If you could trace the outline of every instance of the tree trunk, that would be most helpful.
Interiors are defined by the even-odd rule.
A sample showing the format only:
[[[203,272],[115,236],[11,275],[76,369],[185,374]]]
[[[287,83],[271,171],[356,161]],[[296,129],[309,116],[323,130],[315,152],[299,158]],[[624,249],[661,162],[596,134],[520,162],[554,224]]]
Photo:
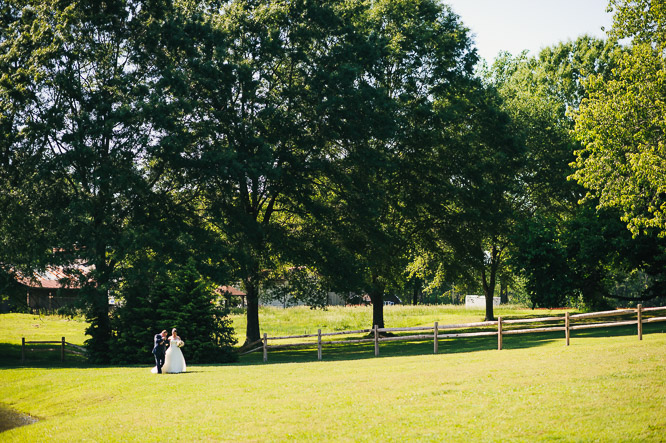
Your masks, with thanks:
[[[489,281],[486,277],[486,269],[485,264],[481,267],[482,275],[482,281],[486,304],[486,308],[485,321],[494,321],[493,302],[496,279],[497,272],[501,255],[501,249],[494,244],[491,249],[490,266],[490,270]]]
[[[258,311],[259,304],[258,301],[258,285],[254,284],[253,279],[249,279],[245,281],[245,286],[247,297],[247,317],[246,338],[245,345],[255,342],[261,338]]]
[[[495,284],[494,277],[491,269],[490,282],[487,282],[486,276],[486,272],[485,267],[482,271],[483,288],[485,299],[485,321],[495,321],[493,308],[494,288]]]
[[[110,244],[109,233],[114,231],[109,227],[113,225],[112,192],[110,188],[111,178],[103,171],[103,167],[109,165],[108,161],[112,136],[108,134],[102,137],[99,153],[99,166],[95,172],[100,175],[98,194],[92,200],[92,238],[91,249],[94,268],[94,286],[90,286],[91,295],[90,314],[90,327],[87,332],[91,337],[89,344],[89,353],[93,361],[97,363],[106,364],[110,362],[109,348],[112,335],[111,324],[109,313],[108,291],[112,277],[113,268],[107,254]]]
[[[413,280],[414,286],[413,293],[413,297],[412,304],[416,306],[418,304],[421,293],[421,283],[420,279],[416,278]]]
[[[384,286],[380,283],[379,283],[377,278],[373,276],[373,283],[372,288],[369,294],[370,296],[373,308],[373,320],[372,327],[377,326],[380,328],[385,328],[384,322],[383,311],[384,302],[383,298],[384,290]]]
[[[384,323],[383,310],[383,293],[377,293],[375,294],[370,294],[373,306],[373,328],[376,324],[380,329],[385,327]]]
[[[505,280],[501,278],[500,281],[500,303],[503,304],[507,304],[508,302],[508,285]]]
[[[92,295],[90,314],[90,326],[85,332],[92,337],[88,343],[91,358],[95,363],[104,364],[108,364],[110,360],[108,350],[111,337],[111,327],[109,315],[108,296],[105,288],[108,285],[104,284],[92,289],[91,287]]]
[[[111,337],[111,324],[109,316],[108,292],[108,286],[110,278],[110,269],[104,258],[96,257],[95,261],[94,282],[86,286],[89,296],[89,311],[87,316],[91,325],[85,332],[92,337],[87,343],[91,359],[93,362],[101,364],[108,364],[110,361],[109,349]],[[104,251],[104,247],[98,244],[98,251]]]

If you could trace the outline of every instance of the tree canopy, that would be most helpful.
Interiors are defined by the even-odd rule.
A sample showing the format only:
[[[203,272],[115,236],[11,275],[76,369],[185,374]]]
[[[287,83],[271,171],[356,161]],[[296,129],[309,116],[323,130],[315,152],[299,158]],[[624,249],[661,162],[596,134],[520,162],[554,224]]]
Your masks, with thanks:
[[[3,0],[0,9],[0,284],[56,264],[72,272],[71,286],[80,286],[90,326],[90,350],[94,360],[106,363],[112,346],[119,360],[139,361],[142,337],[153,322],[190,323],[192,357],[217,361],[227,358],[232,336],[213,287],[240,284],[247,294],[246,345],[260,340],[259,307],[261,290],[285,301],[290,297],[325,307],[327,290],[368,295],[373,305],[372,325],[384,326],[383,306],[386,295],[413,291],[415,303],[424,285],[446,282],[471,282],[486,295],[486,319],[493,319],[492,302],[498,280],[522,280],[534,307],[582,303],[593,306],[658,297],[666,281],[661,264],[666,255],[665,38],[666,7],[660,1],[611,0],[616,15],[607,41],[584,36],[543,49],[537,56],[501,54],[492,66],[481,70],[469,31],[449,7],[435,0],[316,1],[217,0],[160,2],[139,0],[71,1]],[[110,294],[125,302],[121,310],[109,311]],[[629,296],[616,288],[635,287],[638,280],[644,285]],[[75,273],[82,262],[91,273]]]

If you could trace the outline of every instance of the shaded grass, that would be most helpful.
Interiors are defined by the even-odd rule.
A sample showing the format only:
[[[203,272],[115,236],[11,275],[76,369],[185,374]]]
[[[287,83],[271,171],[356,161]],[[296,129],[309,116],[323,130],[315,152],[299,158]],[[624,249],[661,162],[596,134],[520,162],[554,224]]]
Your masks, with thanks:
[[[10,429],[31,424],[35,423],[37,420],[31,417],[24,414],[19,413],[11,409],[0,406],[0,433]]]
[[[447,354],[470,353],[497,350],[497,338],[493,336],[483,336],[449,339],[440,339],[438,345],[438,354]],[[503,336],[503,350],[525,349],[549,345],[555,343],[559,346],[565,346],[564,332],[546,332],[508,336]],[[434,340],[419,340],[417,341],[404,341],[380,342],[379,349],[379,358],[387,358],[401,356],[413,356],[434,354]],[[347,360],[374,359],[374,343],[349,344],[323,346],[322,359],[326,361],[343,361]],[[268,354],[268,363],[282,363],[311,362],[317,360],[317,348],[315,342],[312,347],[304,348],[293,348],[273,350],[269,349]],[[638,340],[636,326],[621,326],[619,327],[593,329],[571,332],[571,343],[581,339],[593,338],[632,337]],[[263,364],[263,353],[259,351],[241,356],[240,364]],[[645,324],[643,330],[644,334],[666,333],[666,323]]]

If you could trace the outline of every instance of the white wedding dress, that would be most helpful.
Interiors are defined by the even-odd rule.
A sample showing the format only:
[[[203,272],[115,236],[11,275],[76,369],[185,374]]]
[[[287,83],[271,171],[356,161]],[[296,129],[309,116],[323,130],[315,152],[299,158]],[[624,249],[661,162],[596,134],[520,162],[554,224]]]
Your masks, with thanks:
[[[165,362],[162,368],[162,373],[182,373],[186,372],[186,363],[181,349],[175,344],[179,341],[175,339],[170,339],[170,345],[165,354]]]

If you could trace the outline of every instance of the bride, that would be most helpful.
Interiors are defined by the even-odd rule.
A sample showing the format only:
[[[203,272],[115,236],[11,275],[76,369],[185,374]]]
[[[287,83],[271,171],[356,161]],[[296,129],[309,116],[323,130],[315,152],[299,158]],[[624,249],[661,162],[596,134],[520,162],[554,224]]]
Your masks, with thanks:
[[[175,327],[172,331],[172,335],[168,338],[170,343],[169,347],[165,354],[165,362],[162,368],[164,373],[179,373],[186,372],[186,363],[182,352],[180,348],[184,345],[184,343],[177,334]]]

